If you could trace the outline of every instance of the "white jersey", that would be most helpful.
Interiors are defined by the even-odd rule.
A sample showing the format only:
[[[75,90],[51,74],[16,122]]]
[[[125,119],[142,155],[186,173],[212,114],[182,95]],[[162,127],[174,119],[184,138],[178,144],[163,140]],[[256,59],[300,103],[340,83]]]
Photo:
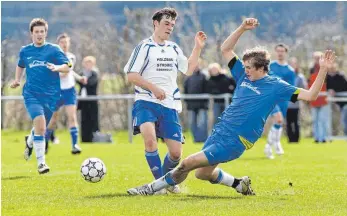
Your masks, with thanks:
[[[75,79],[73,73],[73,69],[75,65],[76,61],[76,58],[74,54],[69,52],[67,52],[66,55],[69,60],[70,61],[72,65],[70,69],[70,72],[64,77],[60,77],[60,81],[61,89],[69,89],[75,86]]]
[[[179,71],[185,74],[188,68],[188,60],[176,43],[166,40],[164,45],[160,45],[155,42],[151,36],[150,38],[143,40],[133,51],[129,60],[124,68],[124,73],[134,72],[138,73],[145,79],[165,91],[166,95],[166,99],[161,101],[155,97],[155,95],[151,92],[138,86],[135,86],[135,100],[144,100],[160,104],[171,109],[176,109],[179,113],[182,109],[182,105],[180,99],[180,95],[176,79]]]

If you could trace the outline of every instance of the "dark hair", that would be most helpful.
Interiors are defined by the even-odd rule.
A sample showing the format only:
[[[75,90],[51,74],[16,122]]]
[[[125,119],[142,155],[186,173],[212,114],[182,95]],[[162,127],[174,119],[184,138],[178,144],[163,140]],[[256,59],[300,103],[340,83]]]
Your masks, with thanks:
[[[153,14],[152,19],[153,22],[156,21],[160,22],[162,19],[164,15],[169,16],[175,20],[178,15],[175,9],[173,8],[166,8],[168,7],[161,9],[157,11]]]
[[[48,29],[48,25],[47,21],[42,18],[34,18],[30,23],[29,28],[31,33],[32,32],[33,32],[34,27],[37,26],[44,26],[47,33]]]
[[[58,34],[57,41],[58,42],[62,39],[66,38],[70,38],[68,34],[67,33],[63,33],[59,35]]]
[[[279,47],[280,47],[284,48],[287,53],[289,49],[288,46],[283,43],[280,43],[275,46],[275,50]]]
[[[249,60],[253,63],[252,64],[257,70],[263,67],[263,70],[267,73],[269,70],[270,58],[270,54],[265,48],[257,46],[251,49],[247,49],[244,53],[242,58],[243,62]]]

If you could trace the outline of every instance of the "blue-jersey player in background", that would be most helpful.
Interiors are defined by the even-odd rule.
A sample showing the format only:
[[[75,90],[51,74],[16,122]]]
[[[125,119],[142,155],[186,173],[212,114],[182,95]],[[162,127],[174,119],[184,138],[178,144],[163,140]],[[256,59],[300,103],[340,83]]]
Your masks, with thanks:
[[[31,133],[30,139],[33,139],[33,142],[26,142],[26,147],[24,156],[27,161],[30,157],[34,147],[38,164],[38,172],[41,174],[49,172],[49,168],[45,162],[45,142],[44,138],[46,127],[50,120],[53,113],[57,107],[57,103],[60,98],[60,83],[59,72],[68,73],[70,69],[70,63],[64,52],[60,49],[58,45],[52,44],[45,41],[48,29],[48,24],[43,18],[35,18],[30,23],[29,27],[33,43],[22,47],[19,53],[19,60],[16,69],[15,79],[10,87],[13,88],[20,86],[20,82],[24,69],[26,69],[26,82],[24,85],[22,94],[24,98],[24,104],[33,122],[33,129]]]
[[[179,166],[162,177],[147,185],[129,189],[127,192],[132,195],[151,195],[160,190],[179,183],[185,180],[189,172],[196,169],[195,176],[199,179],[209,181],[213,184],[219,184],[234,188],[238,192],[244,195],[255,195],[250,185],[251,182],[249,177],[236,178],[217,167],[219,163],[223,163],[234,160],[241,156],[245,150],[250,149],[262,134],[264,125],[267,118],[277,104],[283,101],[292,101],[301,100],[310,101],[316,99],[326,76],[328,66],[335,61],[335,54],[331,51],[326,51],[320,60],[320,71],[318,77],[309,90],[299,89],[276,77],[268,75],[270,59],[270,54],[265,48],[257,47],[245,51],[241,61],[234,52],[234,47],[241,35],[246,31],[256,28],[259,24],[256,18],[247,18],[224,42],[221,47],[223,56],[229,63],[229,67],[233,76],[237,83],[232,102],[229,106],[223,113],[220,121],[215,126],[211,135],[205,143],[202,151],[191,155],[184,159]]]
[[[273,159],[274,157],[272,153],[272,148],[274,148],[277,154],[280,155],[285,154],[281,144],[280,140],[282,132],[282,128],[283,122],[286,117],[288,107],[289,103],[287,100],[282,102],[278,103],[270,115],[272,118],[272,126],[269,131],[267,144],[265,146],[264,153],[269,159]],[[285,81],[291,85],[295,85],[295,72],[293,68],[288,64],[287,59],[288,48],[285,44],[281,43],[276,45],[275,48],[276,60],[270,63],[270,70],[269,75],[275,76]]]

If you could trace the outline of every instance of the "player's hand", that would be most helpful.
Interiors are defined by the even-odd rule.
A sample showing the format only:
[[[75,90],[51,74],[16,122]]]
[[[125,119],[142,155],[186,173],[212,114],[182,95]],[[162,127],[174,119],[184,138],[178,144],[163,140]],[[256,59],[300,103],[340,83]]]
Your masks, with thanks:
[[[207,37],[207,35],[202,31],[200,31],[196,33],[195,40],[195,46],[200,48],[202,49],[205,45]]]
[[[16,87],[20,86],[20,82],[21,81],[15,80],[11,83],[10,88],[18,88]]]
[[[245,30],[252,30],[256,28],[256,27],[260,25],[260,24],[257,19],[253,18],[246,18],[241,25],[241,27]]]
[[[331,50],[326,50],[322,56],[321,57],[319,61],[319,64],[321,68],[325,68],[326,69],[330,66],[335,62],[335,53]]]
[[[55,65],[51,63],[47,63],[46,65],[48,69],[49,69],[54,72],[57,72],[57,68],[56,65]]]
[[[151,89],[151,91],[155,96],[156,98],[160,100],[164,100],[166,98],[165,91],[160,88],[159,88],[155,86]]]
[[[86,76],[82,76],[80,80],[80,82],[84,85],[86,85],[88,82],[88,78]]]

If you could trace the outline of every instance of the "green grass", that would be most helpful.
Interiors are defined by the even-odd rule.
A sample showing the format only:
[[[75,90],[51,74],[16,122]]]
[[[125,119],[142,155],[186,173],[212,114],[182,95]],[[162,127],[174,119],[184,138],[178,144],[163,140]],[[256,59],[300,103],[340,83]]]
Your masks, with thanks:
[[[236,193],[233,189],[218,185],[213,185],[196,179],[191,173],[186,181],[182,185],[184,193],[177,195],[170,194],[164,196],[142,197],[131,197],[126,194],[126,189],[149,182],[152,178],[144,157],[144,150],[140,137],[136,137],[133,144],[127,144],[127,132],[119,132],[114,137],[115,143],[111,145],[82,144],[83,154],[76,156],[70,155],[70,139],[67,131],[59,131],[58,135],[62,144],[52,146],[46,160],[52,171],[45,175],[38,176],[35,159],[26,163],[22,157],[24,132],[2,131],[2,215],[40,215],[97,215],[205,215],[343,215],[347,215],[347,153],[347,141],[337,141],[323,145],[312,144],[312,140],[303,140],[299,145],[290,145],[284,142],[285,155],[271,161],[263,158],[263,140],[257,143],[254,148],[248,151],[239,159],[221,166],[226,171],[238,176],[248,175],[252,177],[252,185],[257,195],[253,197],[245,197]],[[104,180],[96,184],[85,182],[79,174],[80,165],[87,157],[99,157],[105,162],[108,172]],[[188,141],[184,146],[184,157],[201,149],[202,145],[195,145]],[[166,150],[164,144],[160,144],[160,152],[163,157]],[[291,181],[293,186],[288,186]]]

